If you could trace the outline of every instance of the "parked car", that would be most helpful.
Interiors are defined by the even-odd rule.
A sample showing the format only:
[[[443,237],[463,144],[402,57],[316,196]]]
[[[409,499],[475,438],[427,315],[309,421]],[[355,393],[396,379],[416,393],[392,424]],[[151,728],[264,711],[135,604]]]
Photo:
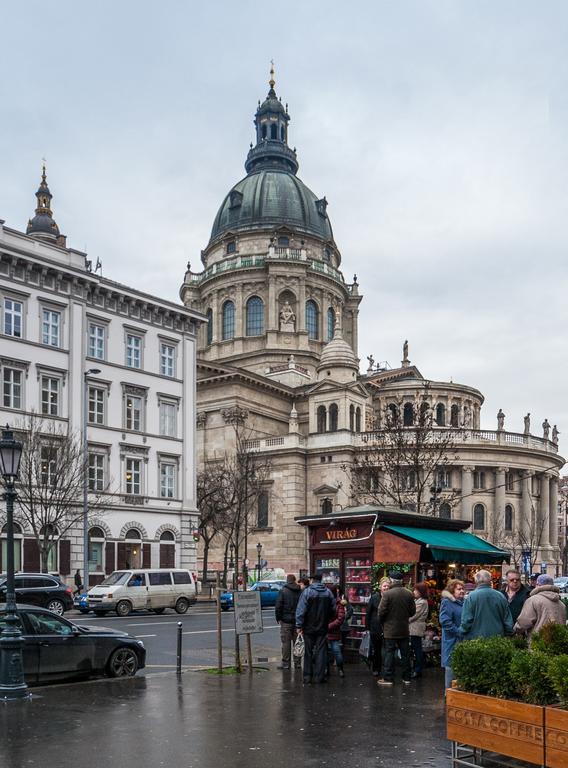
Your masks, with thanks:
[[[554,585],[559,587],[561,593],[568,593],[568,576],[562,576],[554,579]]]
[[[166,608],[172,608],[179,614],[185,614],[189,608],[197,599],[195,580],[191,572],[183,569],[166,568],[164,569],[127,569],[113,572],[98,585],[89,590],[83,609],[93,610],[96,616],[103,615],[112,610],[122,617],[126,617],[134,610],[151,610],[157,614],[163,613]]]
[[[22,573],[15,575],[15,589],[17,602],[45,608],[59,615],[73,607],[73,596],[72,589],[65,584],[59,576],[37,573]],[[0,578],[0,603],[4,603],[6,599],[6,579],[5,575]]]
[[[261,607],[267,607],[274,606],[279,592],[286,582],[274,580],[276,581],[262,581],[256,582],[249,587],[250,591],[259,591],[261,599]],[[233,591],[226,591],[221,594],[220,601],[222,610],[226,611],[233,608]]]
[[[23,650],[25,680],[29,685],[58,679],[107,675],[114,678],[132,676],[145,666],[146,653],[143,642],[123,632],[97,627],[93,628],[81,627],[54,613],[41,608],[18,604],[17,613],[25,642]],[[6,605],[0,605],[0,631],[4,628],[6,621]]]
[[[85,614],[90,613],[92,609],[88,605],[88,595],[84,593],[83,594],[75,595],[73,601],[74,608],[80,611],[81,614]]]

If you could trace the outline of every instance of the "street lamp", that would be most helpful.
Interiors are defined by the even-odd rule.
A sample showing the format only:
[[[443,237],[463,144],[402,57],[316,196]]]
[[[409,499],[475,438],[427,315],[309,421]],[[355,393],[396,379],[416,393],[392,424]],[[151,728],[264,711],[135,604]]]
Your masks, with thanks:
[[[13,519],[14,501],[16,497],[15,482],[18,477],[20,461],[22,453],[22,444],[14,439],[13,432],[7,427],[2,432],[0,443],[0,472],[4,482],[7,519],[7,574],[6,597],[6,623],[0,635],[0,699],[18,699],[28,696],[23,669],[23,640],[19,626],[16,602],[14,576],[14,524]]]
[[[83,379],[83,460],[84,464],[83,481],[83,574],[83,587],[85,594],[89,590],[89,554],[88,550],[89,546],[88,523],[88,476],[89,470],[87,429],[88,421],[88,376],[101,374],[101,370],[97,368],[91,368],[84,372]]]
[[[261,574],[261,559],[262,545],[259,541],[259,543],[257,543],[256,547],[258,558],[257,568],[258,572],[257,578],[260,582]]]

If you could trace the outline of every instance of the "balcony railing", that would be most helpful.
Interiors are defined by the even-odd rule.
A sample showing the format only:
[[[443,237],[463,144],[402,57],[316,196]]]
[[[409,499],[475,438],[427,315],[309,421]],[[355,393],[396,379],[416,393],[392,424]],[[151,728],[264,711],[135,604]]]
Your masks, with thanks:
[[[265,263],[265,256],[240,256],[235,258],[215,263],[200,273],[190,273],[189,279],[191,283],[200,284],[206,280],[225,272],[236,270],[263,267]]]

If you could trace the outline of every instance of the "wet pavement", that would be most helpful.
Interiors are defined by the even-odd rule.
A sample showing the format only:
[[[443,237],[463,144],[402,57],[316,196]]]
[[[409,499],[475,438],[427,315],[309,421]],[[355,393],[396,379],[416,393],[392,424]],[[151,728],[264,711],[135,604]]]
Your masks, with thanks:
[[[104,680],[36,688],[31,701],[0,704],[0,767],[5,768],[78,768],[112,767],[117,768],[265,768],[316,767],[366,768],[373,766],[416,768],[449,768],[449,744],[446,740],[441,670],[427,669],[423,678],[404,688],[400,683],[389,689],[379,689],[363,665],[348,666],[343,681],[334,675],[326,685],[302,686],[301,674],[294,671],[281,672],[271,665],[253,674],[215,676],[204,672],[168,673],[122,680]]]

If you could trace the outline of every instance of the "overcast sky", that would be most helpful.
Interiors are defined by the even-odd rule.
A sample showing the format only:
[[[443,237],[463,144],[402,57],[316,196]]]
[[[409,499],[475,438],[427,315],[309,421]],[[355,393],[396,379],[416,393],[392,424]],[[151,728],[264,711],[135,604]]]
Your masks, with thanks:
[[[301,179],[321,198],[324,194],[348,281],[356,271],[362,294],[359,352],[364,370],[368,353],[395,366],[400,360],[403,339],[409,338],[410,358],[427,378],[460,382],[479,388],[486,397],[481,426],[495,429],[497,408],[504,408],[508,430],[522,432],[522,416],[530,410],[535,435],[545,416],[568,438],[566,314],[568,223],[568,4],[562,0],[407,0],[362,2],[290,0],[286,3],[117,0],[39,2],[3,3],[0,54],[0,215],[10,227],[23,230],[34,209],[42,156],[46,156],[55,217],[69,244],[102,261],[105,276],[176,301],[188,258],[196,269],[218,207],[231,186],[242,177],[257,100],[266,96],[270,58],[276,61],[277,92],[289,106],[291,117],[289,142],[298,149]]]

